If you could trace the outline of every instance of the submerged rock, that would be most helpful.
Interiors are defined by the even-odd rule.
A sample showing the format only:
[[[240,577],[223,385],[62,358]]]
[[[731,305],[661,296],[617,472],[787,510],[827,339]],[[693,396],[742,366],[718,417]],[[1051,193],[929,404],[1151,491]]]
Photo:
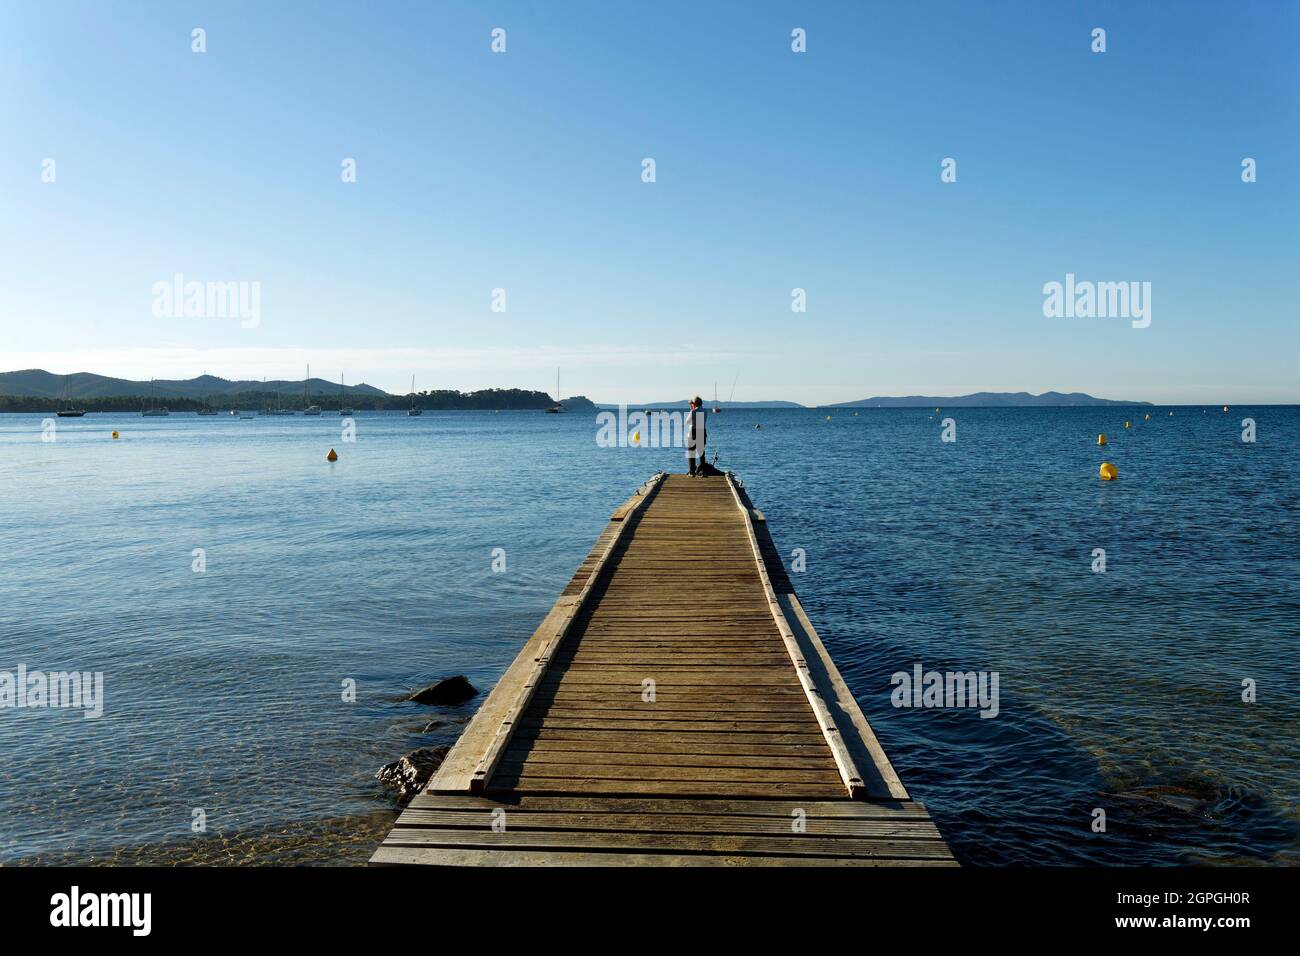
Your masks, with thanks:
[[[1139,805],[1144,805],[1149,809],[1159,808],[1197,817],[1206,816],[1212,806],[1212,799],[1207,799],[1206,795],[1182,786],[1149,786],[1108,794],[1112,798],[1132,802]]]
[[[385,788],[395,791],[398,804],[405,805],[422,789],[441,764],[449,751],[449,746],[416,749],[380,769],[375,775]]]
[[[458,704],[468,700],[477,695],[478,691],[462,674],[436,682],[412,695],[407,700],[423,704]]]

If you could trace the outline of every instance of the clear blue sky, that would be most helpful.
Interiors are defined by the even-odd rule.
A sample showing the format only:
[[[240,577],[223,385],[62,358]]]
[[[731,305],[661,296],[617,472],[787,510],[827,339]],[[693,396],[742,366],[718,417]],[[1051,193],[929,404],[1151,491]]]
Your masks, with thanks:
[[[1057,389],[1156,401],[1299,401],[1300,5],[1280,2],[761,4],[44,3],[26,0],[0,12],[0,366],[160,377],[298,377],[309,360],[314,374],[388,388],[518,386],[552,390],[556,365],[564,366],[564,391],[607,401],[654,402],[736,385],[736,400],[780,398],[818,404],[884,394]],[[1152,282],[1152,323],[1043,317],[1042,285],[1070,272],[1085,280]],[[179,272],[194,280],[261,282],[261,323],[153,316],[151,286]],[[507,29],[507,54],[490,53],[490,30]],[[790,52],[791,28],[807,29],[808,53]],[[807,289],[808,313],[790,312],[791,288]],[[942,158],[958,160],[958,182],[939,182]],[[191,28],[207,29],[207,53],[190,52]],[[342,158],[358,161],[358,183],[340,182]],[[1256,158],[1259,182],[1242,184],[1240,162]],[[1090,31],[1106,28],[1108,52],[1090,52]],[[641,158],[656,159],[658,182],[641,182]],[[489,311],[495,287],[507,289],[507,313]],[[41,183],[42,159],[56,160],[57,182]]]

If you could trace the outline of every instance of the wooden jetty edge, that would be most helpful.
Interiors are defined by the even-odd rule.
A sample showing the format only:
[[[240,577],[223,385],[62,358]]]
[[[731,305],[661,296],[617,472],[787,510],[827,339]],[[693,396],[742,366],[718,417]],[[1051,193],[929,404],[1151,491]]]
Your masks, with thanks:
[[[415,797],[372,858],[371,864],[635,866],[677,865],[955,866],[955,861],[924,806],[911,800],[794,593],[764,520],[734,476],[700,478],[655,474],[618,508],[574,577],[480,708],[424,791]]]

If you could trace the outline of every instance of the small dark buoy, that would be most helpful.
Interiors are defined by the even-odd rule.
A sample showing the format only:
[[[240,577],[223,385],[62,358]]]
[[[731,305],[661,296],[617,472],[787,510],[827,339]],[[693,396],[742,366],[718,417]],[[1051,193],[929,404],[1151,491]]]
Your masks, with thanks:
[[[327,461],[332,462],[337,462],[338,456],[335,450],[331,448],[327,455]]]

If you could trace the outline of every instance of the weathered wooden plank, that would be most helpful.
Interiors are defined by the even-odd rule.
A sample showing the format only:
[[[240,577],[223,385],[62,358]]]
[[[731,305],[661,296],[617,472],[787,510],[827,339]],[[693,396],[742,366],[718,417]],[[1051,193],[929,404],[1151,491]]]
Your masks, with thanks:
[[[802,690],[796,686],[766,686],[757,695],[751,688],[695,686],[675,684],[667,687],[656,685],[656,699],[690,700],[712,702],[718,710],[725,710],[729,703],[741,701],[760,701],[805,700]],[[639,680],[635,683],[583,683],[573,682],[565,684],[556,681],[538,691],[538,697],[553,693],[555,700],[565,696],[577,699],[611,698],[621,699],[631,695],[640,699],[647,689]]]
[[[563,830],[609,832],[627,831],[636,832],[791,835],[795,826],[804,826],[808,835],[868,839],[941,840],[937,827],[927,818],[885,820],[868,818],[814,817],[792,813],[785,816],[748,816],[696,814],[624,814],[541,812],[498,808],[499,811],[414,809],[403,815],[403,828],[424,827],[436,829],[475,829],[505,826],[506,830]]]
[[[548,703],[550,713],[574,709],[597,710],[606,709],[635,711],[639,716],[654,717],[675,712],[708,712],[715,720],[721,716],[746,718],[755,714],[780,714],[803,720],[809,720],[806,704],[801,700],[790,695],[757,700],[736,698],[717,700],[674,693],[673,687],[662,693],[652,703],[644,702],[639,694],[619,693],[614,691],[558,694]],[[811,729],[805,728],[805,732],[813,733]]]
[[[426,865],[450,867],[474,866],[479,867],[552,867],[678,867],[683,866],[728,867],[806,866],[825,867],[894,866],[898,861],[887,859],[834,858],[761,856],[742,856],[722,854],[694,854],[554,851],[536,850],[462,849],[390,846],[384,845],[378,850],[370,862],[375,865]],[[953,860],[907,860],[908,867],[948,867],[957,865]]]
[[[549,715],[543,718],[525,717],[519,722],[521,728],[545,728],[587,730],[618,730],[663,731],[684,733],[710,732],[743,735],[754,733],[797,733],[805,730],[807,725],[805,721],[738,721],[726,716],[704,721],[689,721],[664,718],[650,719],[568,718]]]
[[[793,857],[812,856],[824,857],[918,859],[951,858],[942,841],[898,838],[870,840],[828,838],[812,835],[720,834],[698,833],[690,834],[578,831],[495,831],[489,828],[440,830],[397,827],[385,841],[385,845],[459,847],[471,848],[596,849],[623,851],[645,850],[749,854],[776,854]]]
[[[824,783],[836,773],[834,765],[809,768],[779,767],[733,767],[657,764],[626,765],[603,760],[585,760],[563,763],[528,758],[516,760],[508,753],[498,765],[500,774],[524,777],[568,779],[579,775],[587,779],[647,781],[696,781],[706,783],[720,783],[728,781],[742,781],[749,784],[772,783]]]
[[[653,678],[658,685],[690,685],[700,687],[712,687],[721,682],[733,687],[743,685],[758,688],[769,686],[788,686],[789,676],[780,668],[733,669],[721,668],[679,668],[661,667],[648,674],[645,668],[631,669],[611,667],[599,669],[586,669],[568,668],[545,675],[540,682],[544,685],[556,685],[562,680],[569,684],[615,685],[640,685],[644,679]]]
[[[911,801],[847,801],[841,797],[798,801],[765,798],[761,799],[672,799],[652,797],[610,797],[554,796],[520,793],[486,796],[462,794],[436,794],[427,791],[416,796],[411,803],[412,808],[480,809],[486,812],[496,808],[521,809],[540,812],[704,814],[738,816],[777,816],[787,820],[797,808],[812,817],[887,818],[918,817],[928,819],[928,812],[922,803]]]
[[[810,769],[834,772],[835,767],[828,755],[816,753],[806,754],[715,754],[649,753],[579,750],[560,750],[518,742],[508,749],[501,765],[525,760],[527,765],[546,763],[566,768],[574,764],[590,764],[597,761],[604,765],[634,769],[638,767],[673,767],[778,769]]]
[[[579,714],[607,713],[611,716],[635,715],[641,717],[666,714],[684,718],[702,717],[716,719],[720,709],[704,701],[656,700],[652,702],[629,699],[620,700],[578,699],[567,697],[558,697],[548,702],[548,714]],[[738,719],[755,719],[753,715],[779,714],[806,717],[807,709],[803,701],[764,701],[739,700],[726,708],[731,717]]]
[[[775,745],[751,743],[699,743],[694,738],[684,743],[665,742],[657,735],[643,735],[640,740],[625,736],[610,740],[590,740],[558,738],[554,736],[542,738],[517,738],[511,747],[533,754],[561,754],[588,753],[620,755],[630,758],[670,757],[676,760],[689,759],[707,762],[712,759],[733,757],[745,759],[760,760],[779,758],[829,760],[824,747],[817,738],[804,745]]]
[[[488,796],[506,796],[511,791],[574,795],[583,793],[579,782],[603,784],[595,793],[625,796],[723,798],[736,793],[758,792],[771,794],[775,797],[824,800],[834,798],[835,767],[723,767],[668,764],[623,765],[615,762],[619,755],[608,754],[609,760],[600,760],[598,754],[583,751],[572,754],[580,763],[558,764],[543,761],[517,762],[512,754],[509,768],[503,768],[494,780],[494,788]],[[701,756],[696,763],[704,763],[709,758]],[[648,754],[647,758],[673,756]],[[787,784],[798,789],[781,789]],[[720,755],[734,758],[741,755]]]
[[[805,730],[794,732],[749,732],[742,736],[728,731],[697,730],[693,731],[673,731],[665,730],[653,733],[622,726],[602,729],[547,727],[521,727],[517,734],[518,739],[591,740],[628,745],[650,740],[667,743],[688,743],[701,748],[708,748],[715,744],[730,744],[743,743],[747,745],[778,744],[794,744],[816,746],[823,738],[819,731]],[[762,796],[760,793],[747,796]]]
[[[548,707],[546,715],[570,720],[597,719],[643,721],[647,719],[695,722],[717,722],[719,718],[718,710],[685,709],[680,706],[658,706],[654,704],[644,704],[637,708],[618,709],[609,707],[575,706],[552,703]],[[806,712],[795,708],[767,708],[759,710],[730,709],[726,716],[726,722],[801,722],[806,719]]]
[[[740,791],[765,793],[775,797],[807,799],[829,799],[844,791],[838,778],[831,784],[795,783],[765,783],[745,788],[728,781],[668,781],[640,780],[635,782],[589,778],[580,776],[567,779],[536,777],[511,774],[498,774],[493,778],[486,792],[490,794],[526,789],[539,794],[601,794],[625,796],[634,794],[673,797],[725,797]]]

